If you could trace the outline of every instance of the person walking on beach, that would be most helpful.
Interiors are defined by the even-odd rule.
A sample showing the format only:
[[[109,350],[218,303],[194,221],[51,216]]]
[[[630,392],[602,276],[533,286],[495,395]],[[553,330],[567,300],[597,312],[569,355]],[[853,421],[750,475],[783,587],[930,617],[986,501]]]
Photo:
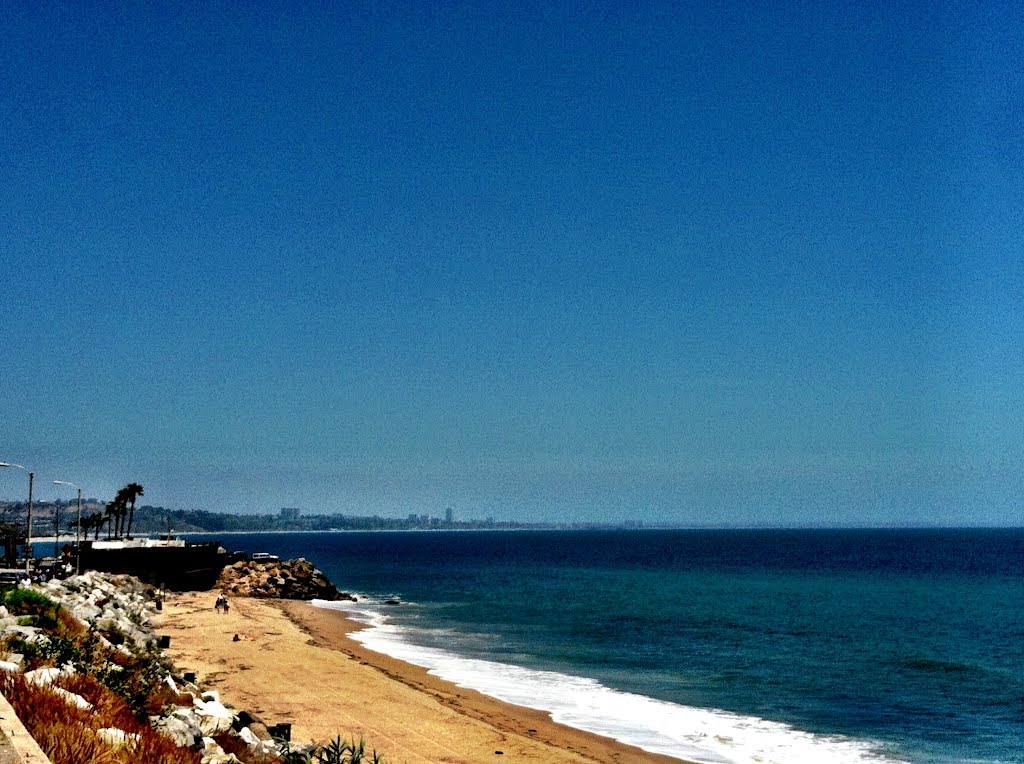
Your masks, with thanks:
[[[217,597],[215,603],[215,610],[220,612],[222,608],[225,613],[228,611],[228,607],[226,595],[222,591]]]

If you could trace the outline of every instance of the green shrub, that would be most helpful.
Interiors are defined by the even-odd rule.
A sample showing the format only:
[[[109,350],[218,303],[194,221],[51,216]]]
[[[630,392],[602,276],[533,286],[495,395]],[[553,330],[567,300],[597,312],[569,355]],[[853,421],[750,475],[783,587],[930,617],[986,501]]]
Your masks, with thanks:
[[[17,620],[17,624],[21,626],[29,626],[39,628],[45,631],[56,628],[58,621],[52,614],[44,613],[36,615],[26,615],[18,616]]]
[[[10,653],[20,653],[24,658],[26,662],[32,662],[38,657],[39,649],[38,644],[33,642],[29,642],[21,638],[15,637],[11,637],[6,640],[4,644],[4,649]]]
[[[290,743],[284,740],[278,741],[278,750],[282,760],[286,764],[384,764],[384,760],[375,750],[368,756],[366,751],[365,741],[361,739],[356,744],[354,736],[352,742],[348,742],[343,737],[338,736],[326,744],[317,746],[309,753],[292,751]]]
[[[82,671],[88,669],[84,664],[82,650],[77,640],[57,635],[51,634],[43,645],[40,651],[41,655],[53,659],[56,666],[61,666],[70,663],[78,670]]]
[[[32,589],[18,588],[7,592],[4,598],[4,603],[12,614],[19,615],[36,615],[47,614],[54,616],[59,607],[58,603],[46,596]]]
[[[142,653],[126,655],[118,652],[110,655],[111,659],[94,668],[95,675],[100,682],[128,702],[132,710],[140,720],[161,710],[162,688],[166,687],[165,679],[170,670],[168,663],[160,651],[148,649]]]

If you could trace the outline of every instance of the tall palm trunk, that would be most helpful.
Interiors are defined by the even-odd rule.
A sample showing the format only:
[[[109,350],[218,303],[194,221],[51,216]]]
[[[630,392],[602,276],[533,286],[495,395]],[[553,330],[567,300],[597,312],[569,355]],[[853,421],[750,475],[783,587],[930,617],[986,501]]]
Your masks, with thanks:
[[[130,536],[136,502],[137,498],[144,495],[144,486],[136,482],[127,484],[123,490],[126,498],[129,504],[129,510],[127,528],[127,535]]]

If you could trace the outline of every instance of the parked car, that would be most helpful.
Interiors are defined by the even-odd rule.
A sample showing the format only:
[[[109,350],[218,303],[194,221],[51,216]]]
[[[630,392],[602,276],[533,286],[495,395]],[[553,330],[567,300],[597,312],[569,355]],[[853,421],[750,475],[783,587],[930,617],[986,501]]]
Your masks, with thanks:
[[[258,552],[252,554],[251,558],[253,562],[275,562],[280,560],[280,557],[276,555],[264,552]]]

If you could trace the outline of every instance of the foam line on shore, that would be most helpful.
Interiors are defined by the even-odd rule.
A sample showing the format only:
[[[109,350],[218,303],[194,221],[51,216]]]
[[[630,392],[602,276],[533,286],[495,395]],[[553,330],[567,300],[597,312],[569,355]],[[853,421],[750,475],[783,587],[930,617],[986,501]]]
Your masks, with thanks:
[[[447,650],[416,645],[409,638],[409,631],[395,624],[373,603],[363,599],[357,603],[314,601],[315,606],[343,611],[355,621],[367,627],[349,635],[369,649],[424,668],[440,678],[509,703],[547,712],[557,722],[656,753],[704,764],[743,764],[756,761],[768,764],[896,764],[900,760],[884,756],[873,744],[844,737],[807,733],[781,723],[723,711],[690,707],[611,689],[596,680],[457,655]]]

